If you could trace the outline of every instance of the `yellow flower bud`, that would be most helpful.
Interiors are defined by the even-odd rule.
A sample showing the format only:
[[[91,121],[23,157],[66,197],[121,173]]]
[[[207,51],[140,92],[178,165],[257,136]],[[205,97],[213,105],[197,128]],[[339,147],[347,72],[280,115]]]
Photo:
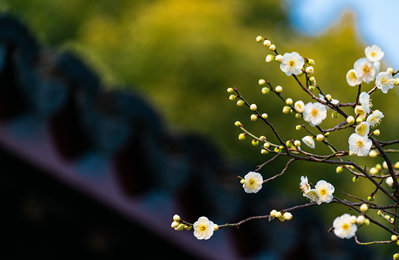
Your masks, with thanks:
[[[230,95],[229,98],[229,100],[233,101],[234,100],[237,98],[237,95]]]
[[[270,89],[268,87],[264,87],[261,89],[261,93],[264,94],[265,94],[269,93]]]
[[[319,133],[316,137],[316,140],[320,142],[324,140],[324,135],[320,134]]]
[[[302,126],[300,125],[296,125],[296,129],[297,131],[301,130]]]
[[[234,125],[238,127],[241,127],[242,125],[243,124],[239,121],[235,121]]]
[[[284,106],[282,110],[283,114],[288,114],[290,111],[290,107],[288,106]]]
[[[286,104],[288,105],[292,105],[293,104],[293,100],[291,98],[287,98],[285,101]]]
[[[354,117],[352,116],[348,116],[346,120],[348,124],[353,124],[355,121]]]
[[[276,86],[275,88],[275,92],[280,93],[284,90],[283,89],[281,86]]]
[[[258,118],[259,117],[255,114],[252,114],[250,117],[251,121],[256,121]]]
[[[277,212],[274,208],[270,213],[271,218],[272,217],[275,217]]]
[[[269,47],[270,50],[272,51],[276,50],[276,46],[273,44],[272,43]]]
[[[256,104],[251,104],[250,106],[250,110],[255,111],[257,110],[257,108]]]
[[[262,86],[263,85],[267,82],[263,79],[259,79],[258,82],[258,84]]]
[[[232,93],[234,91],[233,88],[227,88],[227,93]]]
[[[253,139],[251,143],[252,143],[253,146],[257,146],[259,143],[259,141],[255,139]]]
[[[264,113],[263,112],[262,117],[263,119],[267,119],[268,118],[268,114]]]
[[[244,140],[246,136],[246,134],[245,133],[241,133],[241,135],[240,133],[238,139],[240,140]]]
[[[364,203],[364,205],[363,203],[360,207],[360,211],[364,213],[367,212],[368,208],[368,205]]]
[[[238,100],[237,102],[237,106],[242,106],[246,103],[242,100]]]
[[[380,130],[377,129],[373,131],[373,135],[378,136],[380,135]]]
[[[271,41],[269,40],[264,40],[263,45],[266,47],[270,47],[271,45]]]
[[[260,42],[264,40],[265,39],[261,36],[257,36],[256,38],[256,42],[260,43]]]
[[[343,170],[343,166],[338,166],[336,169],[336,173],[341,173]]]

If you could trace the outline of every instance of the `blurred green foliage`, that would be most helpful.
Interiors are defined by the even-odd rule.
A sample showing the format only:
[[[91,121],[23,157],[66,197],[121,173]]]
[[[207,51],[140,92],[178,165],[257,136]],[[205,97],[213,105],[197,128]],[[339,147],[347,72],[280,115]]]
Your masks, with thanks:
[[[358,38],[354,29],[353,16],[349,13],[343,16],[337,25],[315,38],[305,37],[293,31],[288,25],[285,5],[281,1],[209,0],[194,1],[180,0],[112,0],[77,0],[5,0],[0,3],[0,10],[20,17],[43,43],[54,48],[70,50],[79,54],[104,78],[104,85],[133,89],[144,95],[165,118],[169,128],[174,131],[190,131],[202,134],[218,146],[219,150],[229,159],[242,160],[256,165],[271,157],[259,154],[259,147],[251,148],[250,141],[238,142],[239,130],[232,124],[238,119],[257,134],[275,140],[270,130],[260,122],[252,123],[249,119],[249,112],[228,100],[227,87],[237,87],[247,100],[258,105],[259,110],[267,113],[285,140],[301,138],[307,133],[295,130],[295,125],[304,121],[281,113],[284,104],[271,93],[267,96],[262,95],[256,81],[260,78],[268,79],[272,84],[284,86],[283,96],[310,102],[291,77],[286,77],[279,69],[278,63],[266,64],[264,60],[269,50],[255,42],[255,36],[261,35],[269,37],[281,53],[296,51],[305,57],[312,58],[316,61],[315,74],[318,83],[324,91],[343,102],[353,102],[358,89],[347,86],[345,74],[353,65],[354,61],[364,55],[364,45]],[[314,184],[319,179],[325,179],[337,185],[341,184],[339,191],[351,192],[364,198],[373,189],[365,180],[353,185],[349,174],[336,175],[334,166],[318,165],[298,162],[274,186],[285,191],[294,191],[292,197],[301,196],[298,187],[299,175],[307,175]],[[378,93],[373,96],[373,103],[387,116],[380,128],[385,140],[394,138],[399,128],[399,120],[394,120],[395,109],[390,109],[397,101],[397,96]],[[347,130],[331,136],[330,140],[340,149],[347,149],[347,139],[353,131]],[[263,170],[264,174],[275,174],[284,167],[285,158],[274,162]],[[342,121],[342,117],[323,122],[321,126],[326,128]],[[326,213],[345,211],[341,208],[332,207]],[[319,153],[329,153],[328,149],[318,148]],[[333,223],[330,213],[325,223]],[[296,173],[295,178],[291,178],[290,173]],[[363,159],[367,164],[371,165],[370,161]]]

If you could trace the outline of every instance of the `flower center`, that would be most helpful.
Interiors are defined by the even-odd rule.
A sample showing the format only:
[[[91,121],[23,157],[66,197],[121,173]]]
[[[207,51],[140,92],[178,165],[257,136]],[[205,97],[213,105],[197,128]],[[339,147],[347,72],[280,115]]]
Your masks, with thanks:
[[[371,52],[370,56],[371,54],[371,57],[375,57],[376,56],[376,52]]]
[[[254,179],[250,179],[248,182],[249,186],[253,187],[255,184],[255,180]]]
[[[199,228],[200,231],[205,231],[207,229],[206,225],[201,225]]]
[[[341,227],[343,228],[341,229],[348,230],[350,226],[349,225],[348,223],[344,223]]]
[[[318,110],[316,109],[312,109],[311,113],[313,117],[316,117],[318,114]]]
[[[386,78],[382,78],[380,81],[381,84],[383,85],[387,84],[388,80]]]
[[[295,61],[294,60],[290,60],[289,62],[289,66],[291,66],[291,67],[295,66]]]
[[[364,146],[363,145],[363,141],[362,140],[358,140],[357,142],[357,146],[360,147]]]
[[[368,74],[369,73],[371,69],[368,65],[364,65],[362,68],[362,70],[364,74]]]
[[[324,196],[325,195],[327,194],[326,188],[325,190],[324,188],[319,191],[320,195]]]

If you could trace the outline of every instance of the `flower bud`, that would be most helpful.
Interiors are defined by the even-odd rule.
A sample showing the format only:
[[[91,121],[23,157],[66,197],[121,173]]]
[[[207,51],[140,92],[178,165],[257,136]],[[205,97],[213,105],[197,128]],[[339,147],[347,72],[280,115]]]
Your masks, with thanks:
[[[179,224],[181,224],[175,221],[174,220],[171,224],[171,228],[176,229],[174,228],[178,227]]]
[[[277,62],[281,62],[282,60],[282,55],[277,55],[275,58],[275,59]]]
[[[245,133],[241,133],[240,135],[239,133],[238,139],[240,140],[244,140],[246,136],[246,134]]]
[[[257,110],[257,108],[256,104],[251,104],[250,106],[250,110],[255,111]]]
[[[264,87],[261,89],[261,93],[264,94],[265,94],[269,93],[270,89],[268,87]]]
[[[388,68],[387,68],[386,72],[392,74],[394,73],[394,69],[390,67]]]
[[[393,182],[394,182],[392,177],[388,177],[388,179],[387,177],[385,181],[388,186],[392,187],[393,186]]]
[[[356,121],[355,120],[353,116],[348,116],[346,120],[348,123],[348,124],[352,124]]]
[[[336,169],[336,173],[341,173],[343,170],[343,166],[338,166]]]
[[[242,184],[246,183],[245,182],[245,179],[241,179],[240,182]]]
[[[260,42],[264,40],[265,39],[261,36],[257,36],[256,38],[256,42],[260,43]]]
[[[307,74],[313,74],[314,72],[314,68],[312,66],[308,66],[305,71],[306,71]]]
[[[270,143],[269,142],[265,142],[263,146],[263,147],[268,148],[270,147]]]
[[[253,139],[251,143],[253,146],[257,146],[259,143],[259,141],[255,139]]]
[[[353,215],[352,215],[350,219],[350,223],[353,224],[355,224],[357,219],[357,217]]]
[[[376,167],[372,167],[372,169],[371,167],[369,171],[371,175],[374,175],[378,173],[379,172],[377,168]]]
[[[277,218],[280,218],[282,215],[283,214],[279,211],[278,210],[275,214],[276,219]]]
[[[373,135],[378,136],[380,135],[380,130],[377,129],[373,131]]]
[[[271,41],[269,40],[264,40],[263,45],[266,47],[270,47],[271,45]]]
[[[175,214],[173,217],[173,220],[177,222],[180,222],[181,221],[181,217],[179,215]]]
[[[284,219],[287,220],[291,220],[293,216],[290,212],[285,212],[283,215]]]
[[[218,231],[220,229],[219,226],[220,225],[214,224],[214,231]]]
[[[394,85],[399,85],[399,78],[395,78],[394,81]]]
[[[284,90],[283,89],[281,86],[276,86],[275,88],[275,92],[280,93]]]
[[[324,135],[320,134],[317,134],[316,139],[316,140],[320,142],[324,140]]]
[[[297,131],[301,130],[302,126],[300,125],[296,125],[296,129]]]
[[[261,86],[265,84],[267,82],[263,79],[259,79],[258,81],[258,85],[262,85]]]
[[[269,47],[270,50],[272,51],[276,50],[276,46],[273,44],[272,43]]]
[[[297,114],[296,112],[295,117],[298,119],[302,117],[302,114],[298,113]]]
[[[242,125],[243,124],[239,121],[235,121],[234,125],[238,127],[241,127]]]
[[[352,182],[355,183],[358,181],[358,177],[357,176],[353,176],[352,178]]]
[[[366,218],[364,222],[364,224],[368,226],[370,224],[370,220]]]
[[[277,212],[274,208],[270,213],[271,218],[272,217],[276,217],[275,216]]]
[[[261,154],[268,154],[269,152],[267,150],[263,149],[261,149]]]
[[[182,231],[184,229],[185,225],[184,224],[180,224],[174,229],[177,231]]]
[[[266,137],[264,136],[260,136],[259,139],[264,142],[266,141]]]
[[[295,146],[298,147],[300,146],[301,142],[299,140],[295,140],[294,143]]]
[[[368,208],[368,205],[364,203],[364,205],[363,203],[360,207],[360,211],[364,213],[367,212]]]
[[[253,114],[250,116],[250,120],[252,121],[256,121],[258,118],[259,117],[255,114]]]
[[[395,169],[399,169],[399,161],[395,163],[394,166]]]
[[[242,106],[246,103],[242,100],[238,100],[236,104],[238,105],[236,106]]]
[[[388,169],[388,166],[386,161],[385,160],[382,164],[382,166],[384,169]]]
[[[392,241],[397,241],[398,240],[398,236],[396,235],[392,235],[391,238]]]
[[[293,103],[293,102],[292,98],[287,98],[285,101],[286,104],[288,105],[292,105]]]
[[[399,260],[399,253],[395,253],[393,256],[393,260]],[[398,243],[398,245],[399,245],[399,244]]]
[[[233,101],[234,100],[237,98],[237,95],[230,95],[229,98],[229,100]]]
[[[264,113],[263,112],[262,117],[263,119],[267,119],[268,118],[268,114]]]
[[[358,123],[358,124],[364,121],[364,118],[362,117],[357,117],[356,119],[356,123]]]
[[[316,81],[314,76],[310,76],[312,77],[309,77],[309,81],[311,82],[315,82]]]
[[[288,114],[289,113],[291,108],[288,106],[284,106],[282,111],[284,114]]]
[[[378,154],[379,153],[375,150],[371,150],[369,153],[369,157],[373,157],[372,158],[377,156]]]
[[[227,88],[227,93],[231,93],[235,90],[233,88]]]
[[[186,230],[191,230],[192,228],[192,226],[190,225],[185,225],[184,228]]]
[[[313,65],[315,64],[315,61],[312,59],[308,59],[308,64]]]
[[[265,61],[269,63],[270,62],[274,60],[274,56],[269,54],[268,56],[267,54]]]
[[[358,225],[362,225],[364,223],[365,219],[366,218],[362,215],[359,215],[356,220],[356,222]]]
[[[375,196],[373,196],[369,195],[367,198],[368,201],[374,201],[375,200]]]

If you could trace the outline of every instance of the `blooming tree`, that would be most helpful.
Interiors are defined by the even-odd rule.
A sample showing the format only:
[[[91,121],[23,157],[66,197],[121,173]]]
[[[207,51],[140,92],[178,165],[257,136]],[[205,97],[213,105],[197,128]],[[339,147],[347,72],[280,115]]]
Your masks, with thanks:
[[[278,62],[282,72],[291,77],[308,96],[309,101],[298,100],[294,103],[293,98],[283,98],[283,88],[264,79],[258,79],[262,94],[273,93],[284,103],[283,114],[293,113],[296,118],[301,118],[306,122],[296,126],[296,130],[306,132],[301,140],[284,140],[269,118],[267,114],[259,112],[256,104],[249,103],[236,88],[228,88],[229,99],[236,101],[237,106],[249,108],[251,121],[261,120],[270,128],[277,141],[272,143],[263,136],[258,136],[247,130],[241,122],[236,121],[235,125],[243,132],[237,137],[242,141],[248,136],[252,138],[252,144],[257,145],[261,144],[261,153],[273,155],[269,160],[260,165],[256,169],[239,178],[245,193],[256,193],[260,191],[263,184],[276,179],[285,173],[294,161],[308,161],[316,163],[337,165],[336,172],[340,173],[345,170],[352,174],[354,183],[361,178],[368,180],[374,187],[367,199],[345,193],[348,198],[340,198],[334,195],[335,187],[325,180],[318,180],[313,187],[306,176],[299,176],[299,189],[307,199],[306,203],[279,210],[271,209],[269,214],[261,216],[253,216],[232,224],[216,225],[206,217],[201,217],[193,224],[183,220],[177,215],[173,216],[172,228],[179,230],[194,228],[194,237],[201,239],[209,239],[215,231],[228,227],[237,227],[249,221],[256,219],[278,220],[282,221],[291,220],[293,216],[291,212],[303,208],[315,206],[325,203],[338,203],[349,209],[357,214],[345,214],[336,217],[330,230],[339,238],[354,239],[356,243],[361,245],[399,243],[396,221],[399,216],[397,212],[399,205],[399,183],[397,177],[399,173],[399,162],[393,163],[387,153],[394,151],[389,146],[399,143],[399,140],[382,141],[377,138],[381,132],[376,128],[385,116],[380,110],[374,109],[370,96],[379,92],[386,94],[395,86],[399,84],[399,78],[394,78],[399,72],[389,68],[380,72],[381,61],[385,53],[376,45],[365,48],[365,56],[355,61],[352,69],[347,72],[346,79],[349,87],[357,87],[357,94],[352,103],[342,103],[328,94],[324,94],[313,75],[315,60],[306,58],[295,52],[280,54],[270,40],[258,35],[256,41],[269,49],[273,53],[266,56],[266,62]],[[386,231],[391,236],[390,240],[382,241],[360,242],[356,234],[358,229],[371,223]],[[278,157],[285,157],[289,158],[284,168],[278,174],[264,179],[258,171]],[[327,138],[345,129],[354,131],[349,137],[345,149],[338,149],[336,144],[331,143]],[[370,168],[352,160],[356,157],[378,157],[383,159],[383,163]],[[320,127],[330,111],[333,117],[342,118],[341,122],[328,129]],[[318,154],[308,150],[315,149],[316,145],[327,146],[332,153],[326,155]],[[383,205],[373,202],[378,191],[391,202]],[[377,217],[372,217],[369,211],[377,211]],[[399,253],[395,253],[392,258],[399,259]]]

